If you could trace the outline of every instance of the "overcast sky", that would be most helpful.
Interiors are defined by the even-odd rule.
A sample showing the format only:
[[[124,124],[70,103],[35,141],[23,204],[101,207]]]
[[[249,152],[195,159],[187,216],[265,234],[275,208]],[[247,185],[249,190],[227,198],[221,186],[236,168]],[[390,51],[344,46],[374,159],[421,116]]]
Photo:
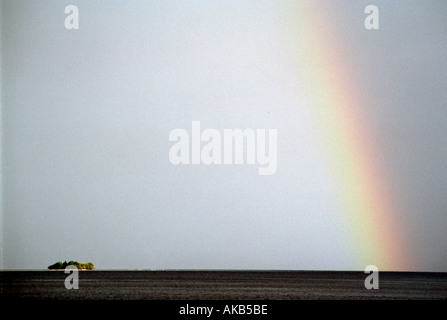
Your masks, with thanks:
[[[298,92],[290,85],[301,70],[291,68],[289,47],[295,39],[285,31],[289,5],[287,1],[44,1],[2,0],[1,5],[3,219],[1,267],[7,269],[42,269],[59,260],[91,261],[101,269],[274,269],[357,270],[363,267],[353,257],[352,238],[334,206],[337,201],[324,172],[325,164],[319,157],[318,142],[307,119],[312,107],[301,100],[305,92]],[[318,29],[327,36],[344,34],[340,45],[350,56],[346,58],[361,91],[355,93],[366,103],[357,107],[367,118],[377,144],[394,199],[400,204],[399,227],[404,230],[407,252],[413,258],[408,270],[447,272],[447,21],[447,1],[319,1],[311,10],[320,10],[334,29]],[[273,176],[259,176],[257,165],[173,165],[169,160],[169,132],[177,127],[190,131],[193,120],[199,120],[203,128],[278,129],[278,169]],[[363,23],[367,4],[376,4],[380,11],[380,30],[365,30]],[[80,13],[80,30],[66,30],[64,7],[70,4],[77,5]]]

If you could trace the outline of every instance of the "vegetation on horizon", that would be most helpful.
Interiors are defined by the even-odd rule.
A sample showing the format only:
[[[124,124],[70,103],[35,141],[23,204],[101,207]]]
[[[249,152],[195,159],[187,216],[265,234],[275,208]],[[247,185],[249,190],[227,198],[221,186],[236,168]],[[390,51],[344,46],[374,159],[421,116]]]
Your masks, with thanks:
[[[64,269],[68,266],[71,265],[75,266],[79,269],[87,270],[91,270],[95,268],[93,264],[94,263],[88,262],[89,263],[84,263],[76,261],[72,261],[66,262],[68,261],[60,262],[61,261],[57,262],[52,265],[48,266],[48,269],[52,270],[57,269]]]

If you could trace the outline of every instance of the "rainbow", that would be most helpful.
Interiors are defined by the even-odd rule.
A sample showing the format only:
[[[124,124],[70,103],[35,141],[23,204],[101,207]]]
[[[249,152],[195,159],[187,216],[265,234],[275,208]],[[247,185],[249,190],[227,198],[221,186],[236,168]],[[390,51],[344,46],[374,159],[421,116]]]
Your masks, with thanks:
[[[350,58],[348,53],[344,51],[342,34],[336,34],[336,29],[330,26],[332,16],[337,15],[313,1],[300,2],[296,1],[284,8],[287,18],[284,22],[285,31],[288,35],[290,63],[300,76],[300,90],[306,92],[305,103],[311,110],[312,115],[318,125],[318,131],[309,134],[316,134],[323,147],[324,159],[330,173],[331,187],[335,190],[343,222],[349,233],[351,247],[346,252],[347,258],[354,267],[361,270],[371,264],[384,271],[408,270],[410,265],[408,252],[399,219],[398,203],[390,193],[387,177],[383,171],[384,165],[378,146],[366,120],[365,105],[361,98],[362,87],[360,81],[353,81],[354,71],[349,64]]]

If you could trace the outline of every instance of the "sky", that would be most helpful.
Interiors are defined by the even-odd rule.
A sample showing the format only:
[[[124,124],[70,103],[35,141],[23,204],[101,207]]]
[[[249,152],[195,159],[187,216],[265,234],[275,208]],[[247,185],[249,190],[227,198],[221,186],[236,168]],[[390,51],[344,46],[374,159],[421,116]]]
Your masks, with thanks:
[[[273,270],[362,270],[368,265],[375,265],[381,270],[447,272],[447,169],[447,38],[446,1],[371,1],[343,0],[242,2],[238,1],[52,1],[1,0],[2,233],[1,269],[43,269],[57,261],[72,260],[94,263],[98,269],[250,269]],[[202,130],[209,128],[222,132],[226,129],[277,130],[277,171],[271,175],[258,175],[258,164],[171,164],[169,132],[179,128],[191,133],[193,121],[200,121]],[[379,10],[379,29],[366,30],[364,8],[373,3]],[[79,29],[65,30],[65,6],[76,5],[79,10]]]

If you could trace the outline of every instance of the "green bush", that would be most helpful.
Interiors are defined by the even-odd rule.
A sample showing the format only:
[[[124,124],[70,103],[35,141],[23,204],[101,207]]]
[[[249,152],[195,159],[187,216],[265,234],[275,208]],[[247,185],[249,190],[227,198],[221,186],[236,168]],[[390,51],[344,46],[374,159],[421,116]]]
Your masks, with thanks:
[[[48,269],[52,270],[57,269],[65,269],[67,266],[72,265],[78,268],[79,269],[85,269],[90,270],[94,269],[94,265],[90,262],[86,263],[79,262],[70,260],[72,261],[66,262],[68,261],[60,262],[60,261],[55,263],[52,265],[48,266]]]
[[[55,264],[49,266],[48,269],[64,269],[62,262],[58,262],[54,263]]]

